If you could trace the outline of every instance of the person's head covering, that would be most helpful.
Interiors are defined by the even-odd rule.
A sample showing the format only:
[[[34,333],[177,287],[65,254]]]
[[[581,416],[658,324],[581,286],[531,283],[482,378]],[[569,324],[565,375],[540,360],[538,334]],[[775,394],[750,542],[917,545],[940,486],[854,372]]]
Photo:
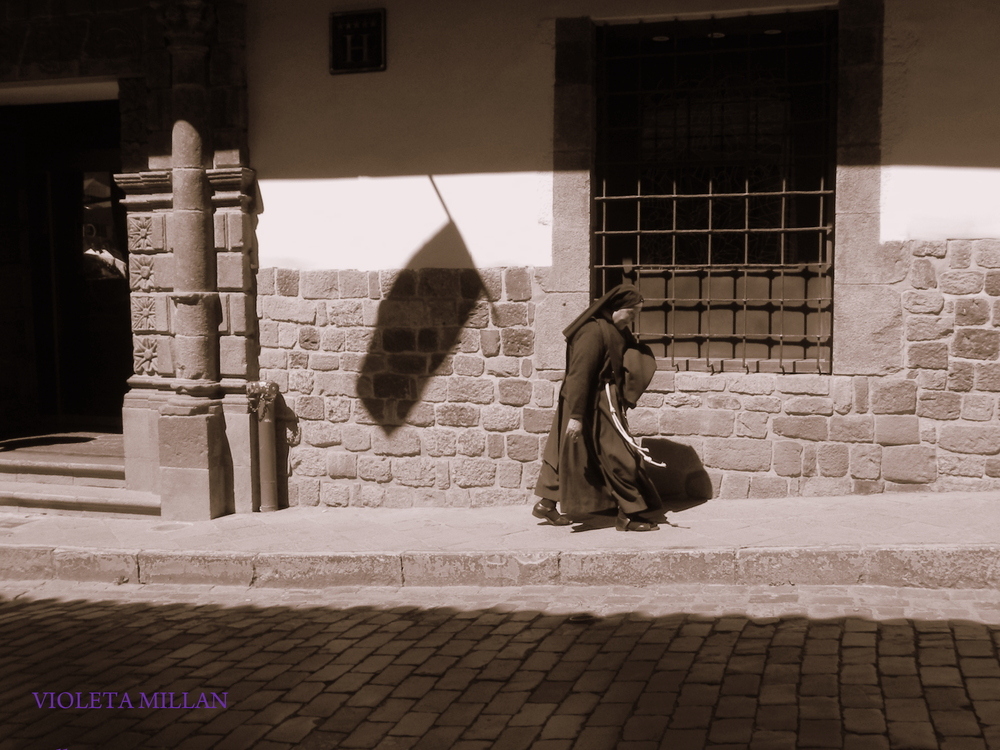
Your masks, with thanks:
[[[571,323],[563,332],[567,340],[571,340],[573,336],[586,322],[593,318],[603,317],[610,320],[612,312],[621,309],[635,307],[643,302],[643,297],[636,287],[630,284],[626,283],[614,287],[593,303]]]

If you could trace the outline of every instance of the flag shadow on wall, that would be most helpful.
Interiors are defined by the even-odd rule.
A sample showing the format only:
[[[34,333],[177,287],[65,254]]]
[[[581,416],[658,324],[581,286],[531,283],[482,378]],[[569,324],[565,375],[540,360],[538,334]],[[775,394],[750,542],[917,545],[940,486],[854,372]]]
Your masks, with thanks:
[[[358,420],[380,425],[388,436],[405,423],[424,427],[435,423],[434,403],[446,400],[448,394],[435,392],[432,402],[422,402],[432,375],[452,375],[451,355],[458,351],[478,352],[478,328],[485,327],[489,319],[489,306],[480,302],[485,286],[458,228],[449,215],[449,220],[392,279],[388,289],[383,288],[373,335],[362,363],[357,382],[358,395],[368,415],[358,415]],[[443,381],[432,385],[436,389],[446,387]]]

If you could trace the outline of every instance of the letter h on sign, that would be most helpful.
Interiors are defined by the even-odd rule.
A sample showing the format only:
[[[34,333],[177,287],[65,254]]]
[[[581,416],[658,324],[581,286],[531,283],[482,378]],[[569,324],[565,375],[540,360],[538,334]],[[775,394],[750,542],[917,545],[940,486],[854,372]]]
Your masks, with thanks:
[[[330,74],[378,71],[386,70],[386,35],[385,8],[361,11],[330,13]]]

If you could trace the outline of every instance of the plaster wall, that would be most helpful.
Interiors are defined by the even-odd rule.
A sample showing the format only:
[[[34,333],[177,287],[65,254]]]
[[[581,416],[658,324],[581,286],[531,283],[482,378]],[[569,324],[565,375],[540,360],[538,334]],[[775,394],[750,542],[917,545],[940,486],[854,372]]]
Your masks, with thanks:
[[[1000,79],[994,73],[997,60],[996,28],[1000,27],[1000,5],[992,0],[964,0],[960,3],[943,4],[932,0],[885,0],[885,21],[881,237],[883,241],[919,239],[936,240],[1000,237],[1000,123]]]
[[[279,3],[253,0],[249,3],[248,70],[251,161],[258,175],[263,209],[257,230],[261,268],[370,270],[422,266],[451,267],[548,266],[552,264],[553,162],[552,152],[555,19],[576,17],[628,21],[776,10],[773,0],[718,0],[710,5],[696,0],[518,0],[502,3],[470,3],[457,0],[386,0],[388,66],[385,72],[334,76],[328,73],[328,13],[355,7],[308,0]],[[449,246],[411,261],[434,237],[455,228],[465,247]],[[779,9],[823,5],[792,0]]]

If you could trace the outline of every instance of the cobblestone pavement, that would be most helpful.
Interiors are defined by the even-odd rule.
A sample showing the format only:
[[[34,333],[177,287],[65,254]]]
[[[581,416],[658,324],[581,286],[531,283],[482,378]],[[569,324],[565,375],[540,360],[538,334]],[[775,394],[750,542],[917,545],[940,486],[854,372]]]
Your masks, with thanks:
[[[677,586],[644,588],[347,588],[305,592],[235,588],[0,582],[0,750],[131,750],[135,748],[310,750],[326,748],[532,748],[550,750],[729,748],[964,749],[1000,747],[1000,592],[874,588]],[[225,696],[226,707],[142,708],[140,694],[196,704],[201,694]],[[96,691],[98,708],[39,708],[36,699],[91,704]],[[119,708],[124,693],[135,705]]]

